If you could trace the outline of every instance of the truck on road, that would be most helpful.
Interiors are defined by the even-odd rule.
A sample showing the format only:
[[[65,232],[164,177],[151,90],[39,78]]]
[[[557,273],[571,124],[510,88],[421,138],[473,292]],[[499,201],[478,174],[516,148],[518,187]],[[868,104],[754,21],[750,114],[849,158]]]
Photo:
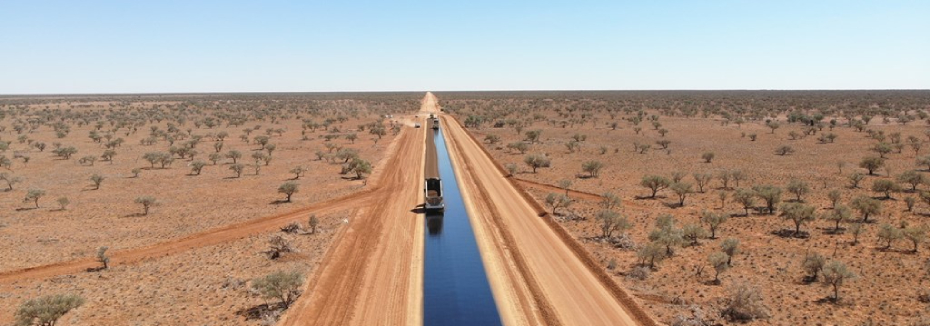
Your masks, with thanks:
[[[432,177],[430,178],[426,178],[425,183],[425,207],[424,207],[427,212],[442,212],[444,209],[444,203],[442,195],[442,186],[441,179],[437,177]]]

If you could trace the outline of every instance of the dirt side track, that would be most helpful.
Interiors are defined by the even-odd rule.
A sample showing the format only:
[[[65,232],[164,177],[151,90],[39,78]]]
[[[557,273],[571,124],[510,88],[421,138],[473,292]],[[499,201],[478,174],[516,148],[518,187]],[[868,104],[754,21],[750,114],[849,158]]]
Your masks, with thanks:
[[[522,274],[537,306],[533,311],[537,320],[550,324],[583,325],[652,325],[656,324],[636,303],[631,297],[610,279],[599,265],[557,224],[549,218],[539,204],[507,178],[500,167],[477,142],[454,118],[443,116],[443,122],[447,137],[454,146],[450,146],[457,171],[464,171],[471,175],[461,185],[474,194],[483,194],[487,205],[475,207],[475,213],[486,216],[476,220],[497,222],[494,227],[504,234],[503,243],[497,243],[496,252],[512,252],[513,262],[508,266]],[[492,284],[500,308],[501,304],[498,292],[514,285],[504,286]],[[495,277],[489,274],[489,279],[506,280],[509,277]],[[502,310],[502,317],[507,313]]]
[[[426,128],[410,129],[400,140],[401,147],[389,164],[391,168],[384,176],[386,186],[373,196],[372,206],[364,208],[350,223],[348,230],[324,261],[319,276],[308,284],[305,293],[288,311],[277,325],[422,325],[422,291],[424,231],[425,220],[415,209],[422,200],[423,186],[423,174]]]

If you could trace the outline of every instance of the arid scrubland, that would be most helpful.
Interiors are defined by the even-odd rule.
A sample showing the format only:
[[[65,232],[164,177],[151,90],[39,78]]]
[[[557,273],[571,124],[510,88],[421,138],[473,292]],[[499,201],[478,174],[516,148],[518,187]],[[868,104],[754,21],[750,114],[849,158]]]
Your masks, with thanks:
[[[27,279],[0,284],[0,325],[12,322],[32,298],[38,306],[76,307],[59,325],[147,324],[179,325],[193,320],[203,324],[260,324],[291,298],[269,290],[280,284],[301,284],[316,269],[333,238],[355,207],[345,207],[317,216],[300,216],[297,225],[282,226],[282,231],[246,235],[240,240],[188,250],[176,255],[126,265],[109,263],[109,256],[127,249],[149,247],[207,230],[290,211],[364,189],[369,175],[377,168],[401,124],[388,116],[419,108],[418,97],[385,93],[377,94],[268,94],[9,96],[0,98],[0,239],[0,273],[10,273],[27,268],[81,259],[97,260],[101,266],[83,273],[57,276],[47,279]],[[260,310],[266,302],[272,309]],[[80,302],[65,295],[79,296]]]
[[[927,174],[930,157],[930,91],[773,91],[667,92],[564,92],[438,93],[445,111],[453,114],[489,149],[491,154],[594,255],[621,285],[633,293],[659,321],[675,325],[707,325],[747,321],[753,324],[923,325],[930,322],[928,283],[930,252],[926,242],[930,209],[930,185]]]

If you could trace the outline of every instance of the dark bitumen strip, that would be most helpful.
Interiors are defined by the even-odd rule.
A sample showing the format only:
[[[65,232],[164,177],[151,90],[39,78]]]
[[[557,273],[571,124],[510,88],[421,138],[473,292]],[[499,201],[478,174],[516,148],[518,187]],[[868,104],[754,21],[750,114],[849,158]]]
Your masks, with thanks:
[[[434,144],[439,173],[443,183],[445,210],[443,215],[427,215],[427,227],[425,245],[423,296],[424,314],[423,324],[427,326],[436,325],[452,326],[459,325],[502,325],[487,278],[473,231],[461,195],[441,131],[436,131]]]

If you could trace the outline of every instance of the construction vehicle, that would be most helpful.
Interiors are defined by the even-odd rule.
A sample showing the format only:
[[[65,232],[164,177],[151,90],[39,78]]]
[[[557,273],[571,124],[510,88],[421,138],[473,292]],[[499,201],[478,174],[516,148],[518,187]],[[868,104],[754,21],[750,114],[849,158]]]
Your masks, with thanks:
[[[437,177],[432,177],[430,178],[426,178],[425,183],[425,203],[424,207],[427,212],[440,212],[444,211],[444,203],[442,195],[442,186],[441,179]]]

